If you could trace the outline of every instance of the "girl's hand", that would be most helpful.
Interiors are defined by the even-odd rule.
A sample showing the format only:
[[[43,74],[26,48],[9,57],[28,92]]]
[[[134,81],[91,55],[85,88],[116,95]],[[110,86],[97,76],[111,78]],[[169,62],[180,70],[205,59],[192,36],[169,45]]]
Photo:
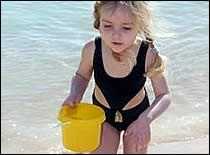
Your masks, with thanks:
[[[133,140],[134,143],[132,144],[136,144],[136,151],[140,150],[147,147],[147,146],[150,141],[151,137],[151,133],[150,124],[147,118],[143,116],[141,117],[140,117],[136,120],[129,126],[125,132],[125,136],[131,136]]]
[[[76,73],[75,77],[74,75],[71,81],[71,88],[70,95],[64,100],[63,105],[74,106],[75,104],[80,102],[82,98],[88,84],[89,80],[84,78],[83,76],[78,73]]]
[[[65,106],[63,105],[67,105],[73,107],[74,107],[76,103],[79,103],[81,99],[81,96],[80,98],[76,98],[76,95],[75,97],[71,95],[67,96],[67,97],[64,101],[62,105]]]

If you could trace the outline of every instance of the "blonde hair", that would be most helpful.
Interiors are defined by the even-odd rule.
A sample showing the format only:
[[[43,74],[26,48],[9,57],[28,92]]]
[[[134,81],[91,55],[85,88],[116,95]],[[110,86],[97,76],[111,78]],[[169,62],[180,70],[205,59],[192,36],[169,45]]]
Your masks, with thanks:
[[[116,7],[120,4],[127,6],[129,10],[130,10],[134,17],[138,31],[138,36],[148,41],[151,47],[152,45],[153,47],[154,36],[152,32],[152,15],[151,10],[149,6],[148,2],[142,1],[96,1],[94,5],[94,13],[93,11],[94,18],[94,24],[93,22],[94,28],[98,30],[100,25],[100,15],[102,7],[109,5],[114,7],[112,8],[118,8]],[[149,77],[154,75],[155,74],[163,71],[164,69],[164,62],[160,56],[158,54],[155,59],[155,63],[149,67],[148,72],[144,74],[148,76],[150,76]]]
[[[166,66],[167,58],[164,56],[157,53],[156,54],[155,58],[152,64],[148,67],[148,71],[145,73],[145,77],[146,76],[150,78],[155,76],[159,74],[164,72],[166,68]]]
[[[120,4],[127,6],[135,17],[136,24],[138,25],[138,33],[141,37],[145,37],[145,39],[152,40],[154,40],[154,37],[152,33],[152,16],[150,8],[147,2],[141,1],[96,1],[94,7],[94,19],[95,17],[94,24],[94,29],[95,27],[98,31],[100,24],[100,12],[102,7],[106,5],[112,5],[115,9],[119,3]]]

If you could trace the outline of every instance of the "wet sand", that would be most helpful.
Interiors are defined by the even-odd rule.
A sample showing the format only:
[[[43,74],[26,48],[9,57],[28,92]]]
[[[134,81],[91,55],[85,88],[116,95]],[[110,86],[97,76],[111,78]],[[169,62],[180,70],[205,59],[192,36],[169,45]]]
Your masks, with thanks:
[[[148,154],[209,154],[209,137],[204,137],[206,138],[201,138],[188,141],[183,141],[167,143],[156,144],[152,144],[150,145],[148,150]],[[118,154],[122,154],[122,145],[120,145],[118,152]]]

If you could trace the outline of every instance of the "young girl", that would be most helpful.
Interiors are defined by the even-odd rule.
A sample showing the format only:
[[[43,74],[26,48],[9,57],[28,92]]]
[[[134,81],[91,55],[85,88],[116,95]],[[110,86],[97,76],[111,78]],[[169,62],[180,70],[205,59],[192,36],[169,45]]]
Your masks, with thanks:
[[[123,150],[125,154],[139,153],[137,154],[146,153],[151,138],[150,127],[151,122],[157,118],[161,113],[165,111],[171,101],[166,79],[163,73],[164,69],[164,62],[153,44],[153,39],[151,33],[151,16],[147,2],[142,1],[96,1],[94,8],[94,18],[95,16],[94,27],[99,31],[100,36],[89,42],[84,45],[79,67],[71,82],[71,90],[69,95],[65,100],[63,105],[73,106],[81,100],[91,78],[93,71],[94,75],[95,85],[93,95],[93,104],[100,106],[104,109],[106,116],[106,120],[103,125],[101,145],[92,153],[109,153],[116,154],[117,152],[120,140],[120,134],[123,130]],[[147,77],[151,80],[155,96],[155,100],[150,105],[145,86],[144,88]]]

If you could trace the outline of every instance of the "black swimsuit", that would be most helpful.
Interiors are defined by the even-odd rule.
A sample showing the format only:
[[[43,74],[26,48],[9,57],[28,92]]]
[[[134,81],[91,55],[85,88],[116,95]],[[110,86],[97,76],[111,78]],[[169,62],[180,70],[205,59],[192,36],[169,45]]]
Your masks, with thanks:
[[[138,116],[150,106],[148,97],[145,88],[145,96],[142,102],[133,108],[126,110],[122,110],[125,105],[143,88],[146,81],[146,77],[144,76],[145,70],[145,63],[146,53],[148,48],[148,44],[146,41],[142,41],[137,57],[137,62],[130,73],[125,77],[122,78],[118,77],[112,77],[105,72],[102,56],[101,43],[101,38],[97,37],[95,40],[95,49],[93,63],[94,76],[96,84],[97,84],[103,94],[109,105],[110,109],[102,105],[96,98],[94,92],[92,97],[93,103],[103,108],[105,112],[106,117],[106,121],[119,130],[119,131],[127,129],[127,128],[132,122],[138,118]],[[121,113],[124,122],[116,122],[115,117],[117,110]]]

